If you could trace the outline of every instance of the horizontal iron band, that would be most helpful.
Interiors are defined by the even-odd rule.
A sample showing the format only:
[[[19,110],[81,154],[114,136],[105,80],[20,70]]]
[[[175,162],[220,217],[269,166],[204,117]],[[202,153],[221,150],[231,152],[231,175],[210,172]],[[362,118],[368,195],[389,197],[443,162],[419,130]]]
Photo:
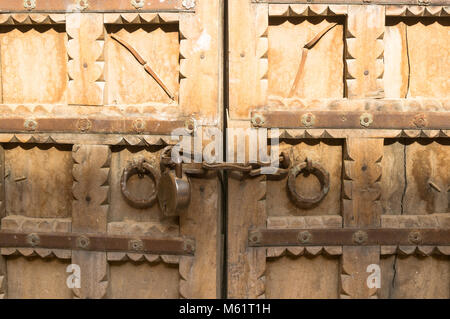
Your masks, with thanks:
[[[377,229],[264,229],[250,230],[248,241],[250,247],[266,247],[299,246],[343,246],[376,245],[426,245],[450,246],[450,229],[403,229],[379,228]]]
[[[416,0],[252,0],[252,2],[257,3],[285,4],[331,4],[364,5],[412,5],[416,6],[420,5],[420,1]],[[445,0],[428,0],[423,2],[422,0],[423,6],[444,5],[449,5]]]
[[[9,133],[49,133],[53,132],[58,133],[92,133],[115,134],[171,134],[173,130],[185,127],[185,120],[159,120],[144,118],[101,118],[97,117],[75,118],[19,117],[4,117],[0,119],[0,132]]]
[[[90,234],[66,233],[31,233],[0,231],[0,247],[23,248],[36,248],[93,251],[108,252],[125,252],[155,254],[178,255],[193,255],[195,250],[195,242],[191,239],[178,237],[172,238],[154,238],[146,236],[130,236],[112,235]]]
[[[272,111],[262,112],[254,111],[252,114],[252,119],[257,119],[258,123],[253,121],[253,126],[271,128],[300,128],[341,129],[450,129],[450,112],[371,112],[337,111]]]
[[[182,4],[182,0],[156,1],[136,1],[139,5],[139,9],[133,6],[130,0],[93,0],[81,1],[81,8],[78,8],[78,1],[74,0],[55,0],[35,1],[35,8],[28,10],[24,6],[24,0],[8,0],[6,1],[0,1],[0,11],[4,13],[11,12],[25,12],[29,13],[38,12],[70,12],[82,9],[82,12],[134,12],[157,11],[187,11],[185,7]]]

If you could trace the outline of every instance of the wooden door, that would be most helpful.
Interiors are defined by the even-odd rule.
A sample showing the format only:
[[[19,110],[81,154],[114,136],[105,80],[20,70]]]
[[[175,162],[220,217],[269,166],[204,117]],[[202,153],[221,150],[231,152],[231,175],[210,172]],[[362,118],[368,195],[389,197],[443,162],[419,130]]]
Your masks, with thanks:
[[[205,178],[190,177],[191,203],[181,216],[165,216],[157,202],[161,155],[165,147],[177,143],[171,136],[172,130],[179,128],[191,131],[198,125],[216,127],[221,125],[222,2],[205,0],[146,1],[140,0],[63,0],[45,1],[1,0],[0,4],[1,98],[0,139],[1,225],[0,298],[215,298],[221,296],[221,187],[216,174]]]
[[[228,298],[450,298],[450,177],[449,146],[450,112],[449,8],[444,1],[419,2],[406,0],[365,2],[349,0],[312,1],[292,0],[236,0],[229,2],[229,127],[270,129],[272,138],[279,138],[279,147],[290,159],[289,171],[282,175],[242,176],[228,179]]]

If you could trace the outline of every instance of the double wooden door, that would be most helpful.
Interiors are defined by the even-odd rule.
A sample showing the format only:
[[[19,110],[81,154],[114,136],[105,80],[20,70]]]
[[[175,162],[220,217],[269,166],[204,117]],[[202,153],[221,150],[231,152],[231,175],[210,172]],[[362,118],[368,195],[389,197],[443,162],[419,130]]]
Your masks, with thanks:
[[[173,0],[169,1],[69,0],[0,1],[0,146],[0,297],[9,298],[450,298],[450,233],[449,56],[449,4],[442,0],[419,3],[410,0],[374,1],[369,4],[351,0],[308,1],[296,0]],[[193,137],[214,135],[224,143],[226,128],[237,144],[241,133],[261,132],[282,163],[273,174],[243,163],[206,164],[203,157],[199,163],[173,164],[167,151],[179,142],[179,135]],[[193,145],[196,151],[210,147],[212,138]],[[250,146],[244,141],[243,152],[248,155]]]

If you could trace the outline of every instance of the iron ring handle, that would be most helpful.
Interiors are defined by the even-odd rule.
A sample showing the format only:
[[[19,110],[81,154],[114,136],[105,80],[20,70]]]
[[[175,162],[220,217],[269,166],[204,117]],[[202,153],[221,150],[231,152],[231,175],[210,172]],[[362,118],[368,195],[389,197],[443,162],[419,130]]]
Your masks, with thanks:
[[[141,209],[150,207],[154,205],[157,199],[157,192],[159,181],[159,172],[149,163],[144,160],[140,160],[139,162],[133,162],[128,165],[123,171],[120,184],[121,186],[121,191],[127,202],[132,206],[136,208],[141,208]],[[154,181],[155,185],[154,189],[150,196],[146,199],[138,199],[128,190],[127,185],[128,180],[135,174],[143,175],[141,174],[148,175]]]
[[[327,194],[329,190],[330,184],[330,179],[329,174],[320,164],[307,159],[306,161],[295,166],[290,170],[287,183],[288,183],[288,189],[291,199],[295,205],[301,208],[311,208],[323,200],[323,199]],[[296,178],[302,171],[307,171],[317,177],[320,183],[321,187],[320,193],[313,197],[305,197],[301,195],[297,192],[296,185]]]

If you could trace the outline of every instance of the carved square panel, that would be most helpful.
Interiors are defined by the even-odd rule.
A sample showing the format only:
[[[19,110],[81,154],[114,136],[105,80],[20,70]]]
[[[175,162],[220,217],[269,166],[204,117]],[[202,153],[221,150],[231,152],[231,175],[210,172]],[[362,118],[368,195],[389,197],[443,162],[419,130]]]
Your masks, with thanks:
[[[106,40],[106,66],[107,98],[108,104],[144,104],[153,103],[174,104],[178,103],[179,81],[179,52],[180,48],[178,24],[143,24],[139,25],[107,25],[108,36]],[[119,43],[116,39],[122,40],[135,50],[156,74],[170,93],[166,92],[153,76],[149,74],[138,60],[123,44]],[[169,96],[173,94],[173,99]]]
[[[8,298],[13,299],[68,299],[72,298],[72,290],[68,288],[66,283],[68,274],[65,270],[71,261],[50,258],[48,259],[20,257],[11,257],[7,259],[7,267],[8,271],[7,284]]]
[[[344,94],[344,58],[343,17],[298,17],[292,18],[272,17],[269,19],[268,38],[269,43],[268,56],[269,69],[268,74],[268,96],[307,98],[342,98]],[[304,46],[334,23],[338,23],[327,32],[309,49],[305,50]],[[298,75],[302,62],[302,53],[305,65]],[[297,76],[298,82],[294,87]]]
[[[384,214],[401,215],[420,215],[450,213],[450,167],[448,159],[450,156],[450,146],[448,141],[444,140],[417,140],[411,143],[406,144],[396,140],[386,140],[385,145],[384,154],[382,162],[383,171],[381,180],[382,190],[382,195],[381,200]]]
[[[385,69],[384,73],[385,93],[387,98],[400,98],[421,97],[446,98],[450,89],[450,57],[447,51],[450,44],[450,21],[445,18],[436,18],[432,17],[414,18],[387,17],[384,39],[385,47],[384,53]]]
[[[65,103],[66,99],[67,79],[67,36],[63,25],[38,25],[32,26],[22,25],[14,26],[0,26],[1,76],[2,103],[6,104],[25,103]]]
[[[309,208],[302,207],[298,207],[291,198],[287,177],[280,180],[267,180],[267,187],[266,202],[268,216],[306,216],[329,215],[341,215],[341,200],[342,152],[342,144],[338,141],[333,142],[327,141],[313,141],[312,140],[302,142],[292,146],[287,143],[280,144],[280,152],[284,151],[290,154],[290,158],[293,166],[295,166],[305,162],[306,158],[310,159],[314,163],[320,164],[329,175],[329,191],[321,201]],[[302,172],[296,177],[296,192],[306,198],[315,198],[321,191],[321,184],[319,180],[315,175]]]
[[[42,218],[63,217],[70,217],[72,209],[72,186],[73,182],[72,171],[73,162],[71,148],[70,146],[43,146],[37,147],[33,145],[13,145],[9,144],[5,151],[5,187],[6,211],[8,215],[20,215],[30,217]]]

